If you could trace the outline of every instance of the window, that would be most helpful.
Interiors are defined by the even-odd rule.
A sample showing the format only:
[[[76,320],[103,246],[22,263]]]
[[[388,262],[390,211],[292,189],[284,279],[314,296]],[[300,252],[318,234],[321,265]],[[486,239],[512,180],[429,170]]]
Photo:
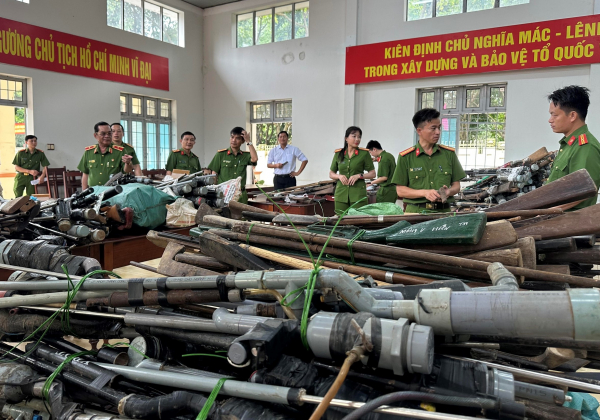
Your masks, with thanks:
[[[282,100],[278,101],[252,102],[250,108],[251,112],[250,121],[252,124],[252,129],[253,141],[257,148],[257,151],[267,152],[277,145],[277,136],[280,131],[288,131],[290,144],[292,140],[292,102],[288,100]]]
[[[123,141],[131,145],[135,150],[141,165],[142,169],[160,169],[165,167],[168,156],[172,149],[171,144],[171,102],[167,100],[126,94],[120,94],[121,123],[125,129],[125,135]]]
[[[26,80],[10,77],[0,75],[0,115],[3,115],[12,120],[14,114],[14,139],[16,148],[22,148],[24,145],[24,141],[26,133],[27,92],[26,91],[27,85]],[[4,134],[12,132],[10,131],[5,131]],[[12,142],[12,139],[5,140]]]
[[[419,109],[428,108],[440,109],[442,128],[440,143],[455,148],[459,160],[465,169],[497,167],[504,164],[505,146],[506,100],[507,84],[466,86],[419,90],[417,96]]]
[[[407,20],[411,21],[429,18],[483,10],[517,5],[529,3],[529,0],[407,0]]]
[[[157,3],[143,0],[107,0],[107,25],[112,27],[176,45],[183,46],[182,38],[180,32],[183,27],[183,13],[174,9],[167,8]]]
[[[305,1],[278,7],[263,9],[252,12],[241,14],[236,16],[236,41],[237,49],[254,45],[259,45],[288,40],[308,37],[309,33],[309,1]]]

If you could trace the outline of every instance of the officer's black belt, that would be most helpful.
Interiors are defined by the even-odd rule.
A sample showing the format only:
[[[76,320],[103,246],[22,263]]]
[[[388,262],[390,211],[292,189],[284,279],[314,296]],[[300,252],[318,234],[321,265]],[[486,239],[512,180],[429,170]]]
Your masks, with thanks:
[[[276,174],[273,176],[278,177],[290,177],[290,174]]]
[[[420,208],[422,208],[430,210],[434,210],[447,209],[451,207],[449,203],[409,203]]]

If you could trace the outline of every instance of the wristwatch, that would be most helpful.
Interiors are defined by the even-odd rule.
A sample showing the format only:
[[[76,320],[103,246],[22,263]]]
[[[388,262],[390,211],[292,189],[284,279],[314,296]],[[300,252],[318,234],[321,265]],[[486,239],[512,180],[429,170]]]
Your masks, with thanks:
[[[362,179],[364,179],[364,175],[362,172],[360,175],[361,180]]]
[[[252,145],[253,144],[249,142],[245,144],[247,145],[248,146]]]

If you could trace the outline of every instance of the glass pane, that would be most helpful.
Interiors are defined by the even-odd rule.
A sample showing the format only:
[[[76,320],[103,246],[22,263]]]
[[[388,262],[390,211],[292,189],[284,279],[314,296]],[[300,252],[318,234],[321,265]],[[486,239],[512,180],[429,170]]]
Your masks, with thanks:
[[[138,115],[142,114],[142,102],[141,98],[132,97],[132,114],[138,114]]]
[[[157,164],[158,160],[157,153],[157,142],[156,123],[146,123],[146,130],[147,158],[147,162],[144,169],[157,169]]]
[[[291,118],[292,116],[292,103],[290,102],[286,102],[284,103],[276,103],[276,118]]]
[[[239,48],[251,46],[253,45],[253,13],[246,13],[248,14],[238,15],[237,18],[237,47]]]
[[[267,103],[263,104],[257,104],[253,105],[253,119],[257,120],[266,119],[270,119],[271,117],[271,105],[270,103]]]
[[[143,126],[141,121],[131,121],[131,143],[128,143],[135,149],[138,159],[143,162],[144,153],[143,152],[143,134],[142,130]]]
[[[123,113],[127,113],[127,97],[122,95],[120,97],[120,112]]]
[[[179,14],[169,9],[163,8],[163,41],[169,43],[176,45],[179,45]]]
[[[122,140],[124,143],[128,143],[127,136],[128,129],[127,131],[128,126],[128,122],[125,120],[120,120],[120,122],[124,129],[124,135]]]
[[[18,101],[22,101],[23,99],[23,82],[17,82],[16,81],[15,86],[14,100]]]
[[[480,107],[480,89],[467,89],[466,92],[466,108],[476,108]]]
[[[462,13],[463,4],[463,0],[438,0],[436,6],[436,16],[443,16],[455,14]]]
[[[444,91],[444,98],[443,109],[453,109],[457,108],[457,91],[453,90],[451,91]]]
[[[123,28],[122,23],[123,13],[122,4],[122,0],[107,0],[107,25],[116,28],[121,29]]]
[[[289,40],[292,38],[292,5],[286,5],[288,6],[279,7],[275,8],[275,42]]]
[[[164,168],[171,150],[170,143],[170,124],[160,124],[160,139],[159,137],[160,145],[160,161],[159,168]]]
[[[8,83],[8,90],[14,92],[16,89],[16,82],[14,81],[9,80]]]
[[[433,10],[432,8],[433,0],[408,0],[407,8],[408,8],[407,16],[407,20],[410,21],[418,20],[427,18],[431,18],[433,16],[432,12]]]
[[[22,147],[25,145],[26,127],[26,109],[21,107],[14,107],[14,111],[15,117],[14,121],[15,123],[15,141],[16,147]]]
[[[454,148],[456,147],[457,129],[457,118],[442,118],[442,130],[440,140],[442,144]]]
[[[265,10],[256,12],[256,19],[255,23],[256,27],[256,45],[266,44],[272,42],[272,9],[267,9]]]
[[[162,40],[162,28],[160,11],[160,7],[148,2],[144,2],[144,31],[145,36],[158,40]]]
[[[467,12],[477,11],[481,10],[490,9],[494,8],[495,0],[467,0]]]
[[[503,87],[492,87],[490,90],[490,107],[504,107],[505,105],[505,88]]]
[[[161,102],[161,114],[160,116],[164,118],[169,118],[169,104],[164,102]]]
[[[142,34],[143,21],[142,12],[142,0],[124,0],[124,30],[138,34]]]
[[[434,103],[435,93],[433,92],[423,92],[422,95],[421,99],[421,103],[422,109],[427,108],[434,108]]]
[[[146,102],[146,112],[148,116],[156,116],[156,101],[154,100],[147,99]]]
[[[295,6],[295,12],[294,16],[295,24],[295,30],[294,39],[303,38],[309,36],[309,3],[307,0],[306,2],[296,3]]]
[[[499,6],[502,7],[517,5],[524,4],[528,4],[529,2],[529,0],[500,0],[500,2]]]

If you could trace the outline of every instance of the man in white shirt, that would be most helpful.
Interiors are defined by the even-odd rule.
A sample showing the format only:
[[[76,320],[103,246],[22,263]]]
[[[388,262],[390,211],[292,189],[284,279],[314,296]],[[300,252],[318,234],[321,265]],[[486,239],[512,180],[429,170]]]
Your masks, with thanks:
[[[306,167],[308,160],[299,148],[292,145],[288,145],[288,133],[282,130],[278,135],[278,141],[279,145],[274,148],[269,152],[267,162],[267,167],[274,169],[274,177],[273,181],[275,190],[280,190],[296,186],[296,177],[300,175]],[[300,161],[301,165],[298,171],[296,171],[296,158]]]

